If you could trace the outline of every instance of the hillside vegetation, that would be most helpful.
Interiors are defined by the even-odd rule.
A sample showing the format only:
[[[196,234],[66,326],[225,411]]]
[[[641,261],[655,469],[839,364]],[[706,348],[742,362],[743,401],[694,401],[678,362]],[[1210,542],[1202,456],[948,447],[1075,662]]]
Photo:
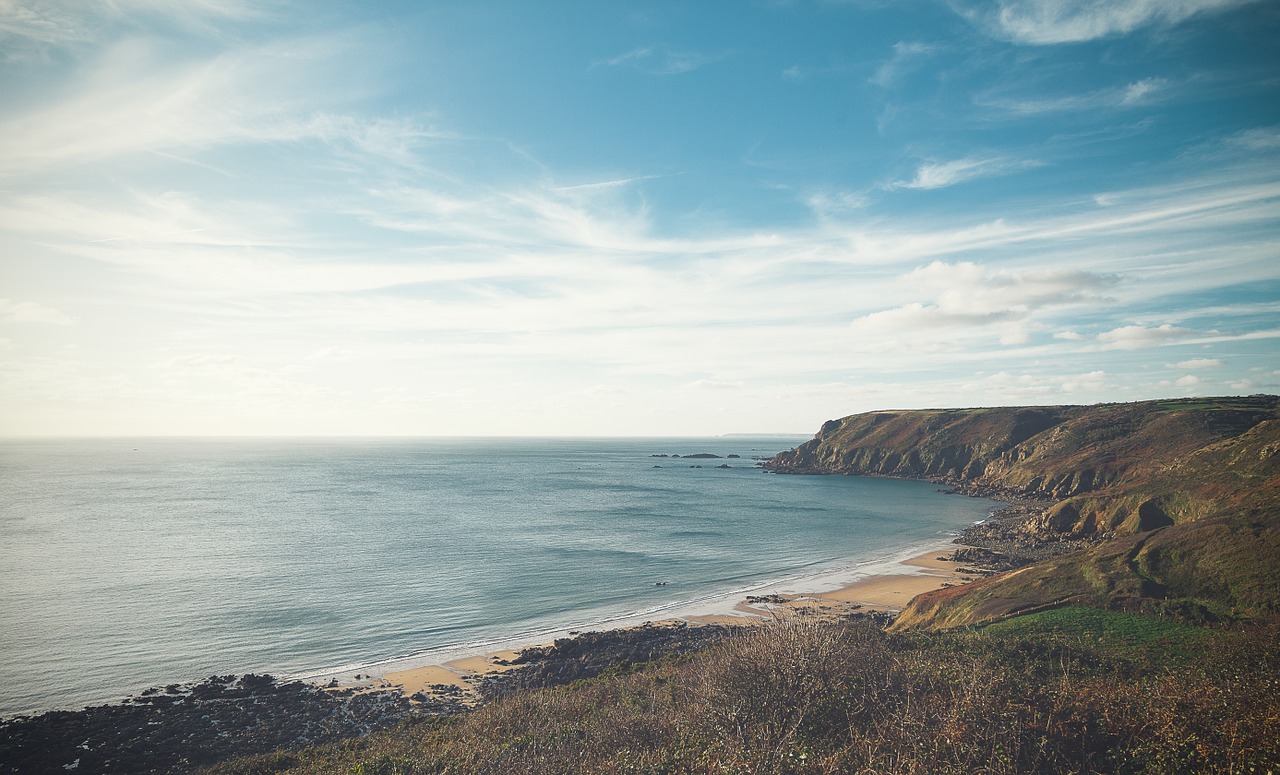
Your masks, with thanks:
[[[887,475],[935,480],[972,492],[1043,500],[1043,510],[1018,528],[1037,540],[1087,539],[1088,548],[964,586],[919,596],[899,618],[896,627],[949,628],[991,621],[1014,614],[1073,602],[1113,608],[1147,610],[1204,620],[1270,615],[1280,608],[1280,400],[1274,395],[1242,398],[1188,399],[1102,405],[873,412],[827,422],[814,439],[769,461],[768,467],[777,472]]]
[[[240,759],[214,767],[216,775],[269,773],[379,775],[566,773],[912,773],[1176,773],[1276,771],[1280,757],[1280,630],[1271,625],[1217,631],[1141,615],[1063,608],[971,632],[889,634],[868,623],[821,624],[784,621],[747,629],[702,652],[552,689],[522,692],[492,702],[461,718],[426,720],[346,743]]]

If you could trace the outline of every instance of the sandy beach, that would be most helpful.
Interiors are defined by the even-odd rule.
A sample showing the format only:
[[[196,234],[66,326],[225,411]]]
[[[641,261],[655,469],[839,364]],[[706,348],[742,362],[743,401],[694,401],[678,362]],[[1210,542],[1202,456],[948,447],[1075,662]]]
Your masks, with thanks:
[[[967,583],[975,578],[959,573],[961,563],[940,559],[962,546],[954,543],[940,543],[934,547],[904,559],[872,565],[874,571],[826,591],[789,591],[782,585],[761,590],[720,610],[671,617],[662,621],[683,621],[692,624],[719,624],[750,625],[781,614],[838,616],[859,611],[897,612],[918,594],[946,586]],[[511,669],[510,661],[518,656],[522,649],[515,648],[461,657],[440,663],[402,667],[360,675],[358,679],[350,676],[324,676],[338,679],[338,685],[345,687],[397,688],[406,695],[462,692],[466,698],[476,699],[473,684],[484,676]]]

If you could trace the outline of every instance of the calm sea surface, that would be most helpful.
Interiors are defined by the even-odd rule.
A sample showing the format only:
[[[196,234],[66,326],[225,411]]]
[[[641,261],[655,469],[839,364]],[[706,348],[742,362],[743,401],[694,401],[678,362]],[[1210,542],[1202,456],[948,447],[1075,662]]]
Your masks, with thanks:
[[[629,614],[674,610],[706,596],[873,559],[941,537],[990,514],[993,502],[939,494],[935,485],[879,479],[769,475],[753,467],[753,457],[768,457],[805,439],[723,437],[707,439],[524,439],[300,440],[150,439],[0,441],[0,715],[118,700],[150,686],[201,679],[215,673],[269,672],[280,675],[367,664],[416,652],[574,626],[585,629]],[[654,458],[654,454],[740,454],[724,461]]]

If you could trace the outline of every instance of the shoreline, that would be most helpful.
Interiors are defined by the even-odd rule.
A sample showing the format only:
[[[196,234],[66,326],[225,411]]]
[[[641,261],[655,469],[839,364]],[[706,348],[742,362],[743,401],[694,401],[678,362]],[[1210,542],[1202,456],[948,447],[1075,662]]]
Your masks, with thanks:
[[[941,557],[967,547],[958,533],[948,539],[919,544],[881,560],[872,560],[810,576],[774,581],[704,599],[678,615],[638,622],[635,615],[604,623],[603,634],[651,626],[751,626],[778,615],[835,618],[861,615],[892,616],[918,594],[945,587],[969,583],[979,576],[960,572],[969,562]],[[479,686],[516,666],[523,651],[549,648],[554,641],[582,634],[577,630],[555,630],[537,642],[504,642],[500,648],[432,660],[428,652],[351,670],[313,674],[300,680],[341,690],[396,691],[407,697],[450,698],[469,704],[480,702]]]
[[[963,584],[986,573],[961,566],[975,564],[969,557],[957,558],[972,530],[1002,519],[999,510],[961,532],[947,534],[864,561],[687,601],[679,612],[663,607],[664,616],[633,615],[596,623],[597,630],[526,633],[522,643],[497,642],[457,645],[446,660],[438,650],[348,669],[346,674],[314,673],[309,676],[215,675],[201,682],[152,688],[116,704],[0,719],[0,749],[8,758],[49,771],[83,766],[92,771],[108,761],[137,757],[142,750],[157,772],[243,755],[356,738],[423,718],[456,716],[470,712],[483,703],[527,690],[557,686],[606,673],[615,668],[703,650],[744,627],[768,621],[768,617],[791,615],[827,619],[864,618],[882,626],[916,594],[950,584]]]

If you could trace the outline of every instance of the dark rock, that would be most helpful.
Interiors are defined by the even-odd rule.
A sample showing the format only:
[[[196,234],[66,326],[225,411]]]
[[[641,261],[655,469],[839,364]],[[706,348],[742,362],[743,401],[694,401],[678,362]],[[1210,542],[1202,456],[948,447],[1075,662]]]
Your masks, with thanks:
[[[236,681],[234,676],[214,677],[201,683],[150,689],[132,701],[71,711],[59,711],[0,720],[0,773],[66,773],[65,767],[79,761],[74,771],[93,773],[183,773],[235,756],[299,748],[308,744],[362,736],[423,715],[455,714],[466,710],[457,699],[426,698],[413,702],[394,691],[364,693],[336,692],[300,682],[277,682],[272,676],[248,674]]]
[[[693,626],[681,622],[668,625],[645,625],[631,629],[581,633],[577,637],[557,639],[552,645],[524,649],[512,662],[521,667],[488,676],[477,688],[484,699],[505,696],[525,688],[554,686],[599,675],[609,670],[622,670],[669,655],[687,653],[708,647],[730,633],[734,628],[718,625]]]

